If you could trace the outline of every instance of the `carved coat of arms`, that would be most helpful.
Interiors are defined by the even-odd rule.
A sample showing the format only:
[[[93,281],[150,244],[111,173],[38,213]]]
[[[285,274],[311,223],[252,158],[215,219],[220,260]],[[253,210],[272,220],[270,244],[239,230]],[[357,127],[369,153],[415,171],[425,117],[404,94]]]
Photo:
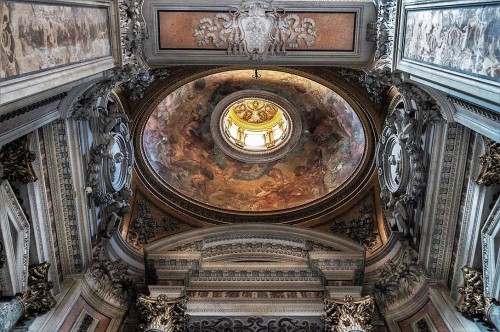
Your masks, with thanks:
[[[252,59],[257,59],[267,52],[271,38],[271,33],[276,21],[272,15],[266,13],[266,7],[267,3],[256,2],[250,4],[248,12],[241,14],[238,21],[240,30],[242,31],[242,39],[246,54],[249,54]]]

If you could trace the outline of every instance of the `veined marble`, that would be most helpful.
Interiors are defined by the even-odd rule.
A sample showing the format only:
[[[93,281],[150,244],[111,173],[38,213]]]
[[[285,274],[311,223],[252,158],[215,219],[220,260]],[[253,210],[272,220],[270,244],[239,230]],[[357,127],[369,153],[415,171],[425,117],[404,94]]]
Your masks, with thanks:
[[[108,10],[103,8],[51,5],[33,3],[11,2],[0,2],[0,27],[1,31],[0,44],[0,80],[6,80],[31,73],[111,55],[111,44],[108,26]]]
[[[426,63],[447,69],[498,81],[500,77],[499,51],[500,47],[500,5],[495,4],[487,5],[473,5],[465,7],[407,10],[406,20],[403,57],[408,59]]]

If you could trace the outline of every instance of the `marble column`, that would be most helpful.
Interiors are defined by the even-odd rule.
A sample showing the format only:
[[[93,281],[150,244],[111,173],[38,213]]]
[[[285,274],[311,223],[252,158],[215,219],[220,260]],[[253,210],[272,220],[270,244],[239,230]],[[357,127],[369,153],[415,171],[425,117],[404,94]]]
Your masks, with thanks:
[[[8,302],[0,302],[0,331],[10,331],[23,316],[25,311],[24,306],[20,298],[17,297]]]
[[[500,306],[494,303],[492,303],[487,309],[485,314],[485,318],[494,325],[497,330],[500,331]]]

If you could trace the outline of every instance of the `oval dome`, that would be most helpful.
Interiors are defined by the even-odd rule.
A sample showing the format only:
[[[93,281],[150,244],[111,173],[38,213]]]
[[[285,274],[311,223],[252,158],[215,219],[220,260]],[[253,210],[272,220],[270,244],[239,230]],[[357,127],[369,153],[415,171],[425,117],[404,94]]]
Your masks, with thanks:
[[[332,195],[352,179],[362,162],[365,152],[366,140],[363,125],[353,107],[337,93],[328,87],[307,78],[284,72],[269,70],[259,70],[260,79],[253,79],[253,70],[231,70],[201,77],[184,84],[165,96],[157,105],[153,105],[143,127],[142,138],[142,150],[150,168],[167,188],[195,202],[224,211],[269,212],[299,207]],[[247,90],[258,90],[278,96],[292,105],[299,118],[298,139],[283,156],[276,160],[242,161],[230,156],[221,149],[214,136],[220,134],[211,126],[212,116],[220,117],[227,113],[214,111],[222,100],[231,94]],[[273,119],[276,110],[269,109],[266,114],[259,114]],[[248,118],[257,115],[248,113]]]

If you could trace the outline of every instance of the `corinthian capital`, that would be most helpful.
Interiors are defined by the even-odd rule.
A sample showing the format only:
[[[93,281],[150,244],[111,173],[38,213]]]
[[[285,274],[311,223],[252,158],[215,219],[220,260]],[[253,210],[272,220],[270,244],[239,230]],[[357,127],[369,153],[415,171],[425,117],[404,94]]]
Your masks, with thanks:
[[[374,302],[373,297],[371,295],[355,299],[350,296],[346,296],[344,300],[329,298],[331,299],[324,298],[323,300],[325,304],[325,314],[321,317],[325,324],[325,332],[332,332],[365,331],[367,332],[372,331],[371,321],[374,310]]]
[[[464,284],[458,288],[458,292],[462,295],[457,306],[458,311],[469,318],[478,317],[486,320],[485,316],[488,310],[489,306],[493,303],[493,299],[484,296],[484,288],[483,275],[481,271],[470,267],[464,266],[462,269],[464,281]]]
[[[35,159],[35,154],[29,149],[30,141],[32,135],[28,134],[5,145],[0,150],[0,179],[4,178],[10,181],[16,181],[22,183],[29,183],[34,182],[38,179],[31,164]]]
[[[168,298],[165,294],[160,294],[157,298],[140,295],[137,301],[137,305],[140,311],[142,323],[140,326],[140,331],[182,332],[186,331],[186,324],[189,316],[185,315],[186,305],[188,299],[186,295],[178,298]]]
[[[486,153],[479,158],[479,161],[482,166],[481,173],[477,180],[478,185],[490,186],[493,185],[500,184],[500,143],[485,138],[484,140]]]
[[[56,302],[51,293],[50,290],[53,286],[51,282],[48,281],[48,271],[51,264],[47,262],[29,268],[28,286],[27,290],[20,295],[19,298],[23,304],[26,317],[33,316],[44,313],[48,311],[55,306]]]

